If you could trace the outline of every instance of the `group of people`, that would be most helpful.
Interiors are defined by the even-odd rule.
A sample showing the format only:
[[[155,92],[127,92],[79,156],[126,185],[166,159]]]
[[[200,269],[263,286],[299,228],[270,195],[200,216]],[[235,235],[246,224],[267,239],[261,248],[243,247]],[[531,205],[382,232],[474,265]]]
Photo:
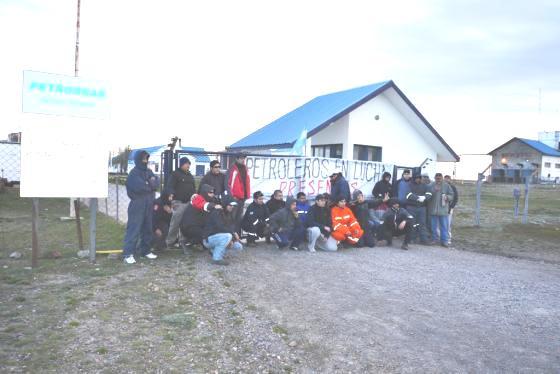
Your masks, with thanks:
[[[197,190],[194,178],[190,172],[190,160],[186,157],[180,158],[178,169],[173,172],[159,198],[154,199],[154,193],[159,183],[158,179],[147,166],[149,155],[143,151],[135,154],[135,168],[130,172],[126,185],[130,200],[124,248],[124,262],[130,264],[135,263],[134,253],[152,259],[158,258],[150,248],[161,249],[179,246],[187,254],[191,247],[198,245],[210,250],[213,264],[226,265],[224,256],[227,250],[242,250],[244,238],[246,247],[255,246],[260,238],[270,244],[273,240],[279,248],[289,248],[296,251],[305,247],[313,253],[317,250],[336,251],[340,246],[371,247],[383,243],[391,246],[395,236],[405,236],[401,248],[407,250],[410,243],[429,244],[439,243],[446,248],[450,242],[450,227],[453,210],[458,200],[457,190],[448,177],[437,173],[432,183],[426,175],[412,174],[410,170],[404,170],[400,179],[393,186],[390,173],[386,172],[373,188],[371,200],[367,200],[361,190],[350,191],[350,187],[339,169],[330,172],[331,194],[318,194],[311,206],[304,191],[284,199],[283,192],[277,189],[266,203],[264,193],[257,191],[251,195],[250,178],[245,165],[246,155],[238,154],[226,175],[217,160],[210,162],[210,170],[202,179]],[[245,203],[252,195],[252,202],[244,209]]]

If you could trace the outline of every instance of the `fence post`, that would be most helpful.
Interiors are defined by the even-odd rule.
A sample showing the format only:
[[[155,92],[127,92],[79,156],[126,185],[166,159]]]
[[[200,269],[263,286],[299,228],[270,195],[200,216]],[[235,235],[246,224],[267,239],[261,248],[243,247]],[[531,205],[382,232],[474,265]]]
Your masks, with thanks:
[[[96,220],[97,214],[98,198],[91,198],[90,201],[90,245],[89,254],[90,260],[93,264],[95,262],[96,250]]]
[[[525,184],[524,199],[525,197],[524,205],[524,209],[523,213],[522,222],[524,224],[526,224],[528,220],[528,206],[529,186],[529,178],[525,177]]]
[[[119,223],[119,178],[118,175],[115,179],[115,183],[116,201],[116,222]]]
[[[481,188],[484,177],[484,174],[480,173],[479,172],[478,176],[476,194],[476,198],[475,219],[475,224],[476,226],[480,226],[480,218],[481,198]]]
[[[516,219],[518,218],[519,208],[520,191],[519,188],[515,187],[513,191],[514,203],[514,218]]]
[[[39,209],[39,198],[33,198],[32,201],[32,264],[32,268],[37,268],[38,264],[39,249],[38,236],[38,231]]]
[[[73,201],[76,219],[77,230],[79,249],[81,251],[83,251],[83,239],[81,223],[80,207],[80,203],[79,198]]]

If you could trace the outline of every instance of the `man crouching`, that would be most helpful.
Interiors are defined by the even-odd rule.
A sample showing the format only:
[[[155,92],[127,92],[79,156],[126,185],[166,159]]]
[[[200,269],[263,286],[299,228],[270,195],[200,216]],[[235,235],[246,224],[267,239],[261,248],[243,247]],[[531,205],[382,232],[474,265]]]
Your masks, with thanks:
[[[204,228],[204,246],[208,248],[212,254],[212,263],[218,265],[228,265],[228,263],[224,258],[227,249],[239,250],[243,249],[238,233],[236,231],[236,222],[233,211],[237,204],[234,198],[227,194],[222,200],[223,209],[219,210],[213,210],[210,214]]]
[[[382,217],[383,222],[381,232],[382,230],[382,239],[386,240],[388,246],[392,246],[392,240],[393,236],[400,236],[404,234],[404,241],[401,247],[404,251],[409,249],[408,245],[411,239],[411,233],[414,226],[415,228],[415,221],[413,216],[406,210],[400,207],[399,200],[392,198],[387,201],[388,209]]]

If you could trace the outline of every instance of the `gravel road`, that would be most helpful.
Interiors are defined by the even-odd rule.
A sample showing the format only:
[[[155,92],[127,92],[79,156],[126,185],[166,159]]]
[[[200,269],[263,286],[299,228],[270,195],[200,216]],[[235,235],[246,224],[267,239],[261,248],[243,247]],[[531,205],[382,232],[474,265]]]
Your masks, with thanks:
[[[231,257],[231,266],[223,268],[223,273],[239,299],[256,306],[260,314],[285,327],[296,354],[304,359],[293,369],[300,372],[560,372],[560,268],[556,265],[442,248],[413,246],[409,251],[385,247],[370,249],[346,249],[336,253],[279,251],[271,246],[262,245]],[[197,267],[204,272],[207,257],[198,255]]]

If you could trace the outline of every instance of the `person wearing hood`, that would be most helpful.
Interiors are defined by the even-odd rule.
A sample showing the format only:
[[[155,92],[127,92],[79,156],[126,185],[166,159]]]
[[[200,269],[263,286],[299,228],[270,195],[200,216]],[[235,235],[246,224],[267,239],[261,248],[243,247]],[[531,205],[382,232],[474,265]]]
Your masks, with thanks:
[[[172,172],[167,185],[167,191],[172,207],[173,213],[166,242],[169,248],[179,240],[179,244],[184,247],[183,239],[180,234],[179,226],[186,207],[195,191],[195,183],[194,178],[190,171],[191,161],[186,157],[181,157],[179,161],[179,168]]]
[[[346,206],[346,199],[340,195],[338,198],[333,201],[337,204],[331,208],[331,218],[333,226],[333,230],[332,234],[333,238],[340,242],[346,242],[352,245],[356,245],[364,233],[359,223],[356,219],[351,209]]]
[[[387,246],[392,246],[392,242],[393,236],[400,236],[404,234],[405,238],[401,247],[404,251],[409,249],[408,245],[411,239],[411,232],[415,224],[413,216],[405,209],[400,207],[399,201],[392,197],[388,202],[389,208],[383,217],[382,234],[383,239],[387,241]]]
[[[235,160],[228,173],[228,193],[236,199],[237,205],[235,208],[235,214],[237,226],[236,232],[241,233],[241,224],[245,202],[251,196],[250,177],[245,163],[247,157],[243,152],[236,155]]]
[[[264,194],[260,191],[258,191],[253,194],[253,202],[248,207],[244,215],[242,223],[242,228],[247,234],[247,246],[254,246],[257,239],[270,236],[270,231],[269,220],[270,214],[267,207],[264,203]]]
[[[286,203],[283,199],[283,194],[281,190],[275,190],[269,201],[267,201],[266,205],[271,215],[275,213],[277,211],[285,207]]]
[[[382,175],[382,179],[375,184],[372,193],[373,198],[378,204],[374,211],[374,215],[379,221],[388,208],[387,201],[392,197],[392,193],[391,174],[388,172],[384,172]]]
[[[308,245],[308,250],[311,252],[315,252],[317,248],[326,251],[337,251],[337,240],[331,236],[332,226],[330,211],[326,204],[327,204],[327,197],[323,194],[318,194],[315,199],[315,204],[311,206],[306,216],[306,230]]]
[[[226,176],[221,170],[221,166],[219,161],[215,160],[210,162],[210,171],[204,175],[200,182],[198,193],[200,193],[200,186],[206,184],[214,187],[215,195],[216,198],[219,202],[227,193],[227,181]]]
[[[414,241],[419,237],[420,243],[424,245],[428,244],[428,239],[426,227],[426,207],[432,196],[432,194],[429,190],[428,186],[422,182],[422,177],[420,173],[414,173],[413,180],[410,186],[411,191],[407,196],[407,211],[414,216],[416,225],[411,234],[411,240]]]
[[[406,202],[406,196],[410,193],[411,175],[411,169],[405,169],[402,173],[401,179],[400,179],[395,183],[393,192],[392,196],[399,200],[399,205],[405,206]]]
[[[171,203],[168,198],[167,194],[163,194],[154,201],[153,208],[153,248],[160,250],[167,247],[166,240],[172,216],[172,212]]]
[[[209,249],[212,254],[212,263],[216,265],[228,265],[228,262],[223,258],[228,249],[239,250],[243,249],[239,236],[235,230],[236,227],[234,215],[234,210],[237,203],[233,197],[227,195],[222,198],[223,209],[215,209],[210,213],[204,228],[204,246]]]
[[[153,235],[153,229],[152,212],[155,192],[159,184],[159,180],[148,167],[149,153],[144,150],[140,150],[135,153],[134,158],[135,166],[130,172],[127,178],[126,185],[127,194],[130,199],[128,210],[128,218],[123,250],[124,262],[128,264],[135,264],[134,254],[138,252],[140,255],[149,259],[155,259],[158,257],[151,252],[151,248]]]
[[[286,206],[273,214],[270,218],[270,225],[272,236],[280,249],[281,249],[289,246],[292,250],[298,251],[300,245],[304,238],[305,232],[304,228],[299,219],[296,206],[296,199],[289,195],[286,202]]]
[[[339,201],[340,198],[344,199],[347,202],[349,202],[351,197],[349,184],[342,174],[342,170],[336,169],[331,173],[330,178],[331,187],[330,188],[330,198],[332,202]]]
[[[185,239],[186,243],[195,244],[202,244],[203,235],[203,231],[207,218],[211,211],[222,209],[222,206],[218,204],[214,196],[214,190],[212,186],[206,185],[201,186],[201,193],[192,195],[191,200],[185,210],[180,226],[181,233]],[[186,255],[186,246],[183,250]]]
[[[375,246],[376,241],[375,236],[376,226],[370,219],[370,211],[376,208],[378,204],[376,201],[367,201],[361,190],[355,190],[352,194],[353,199],[350,205],[352,211],[363,231],[363,234],[356,245],[358,247],[364,247],[366,246],[371,248]]]

